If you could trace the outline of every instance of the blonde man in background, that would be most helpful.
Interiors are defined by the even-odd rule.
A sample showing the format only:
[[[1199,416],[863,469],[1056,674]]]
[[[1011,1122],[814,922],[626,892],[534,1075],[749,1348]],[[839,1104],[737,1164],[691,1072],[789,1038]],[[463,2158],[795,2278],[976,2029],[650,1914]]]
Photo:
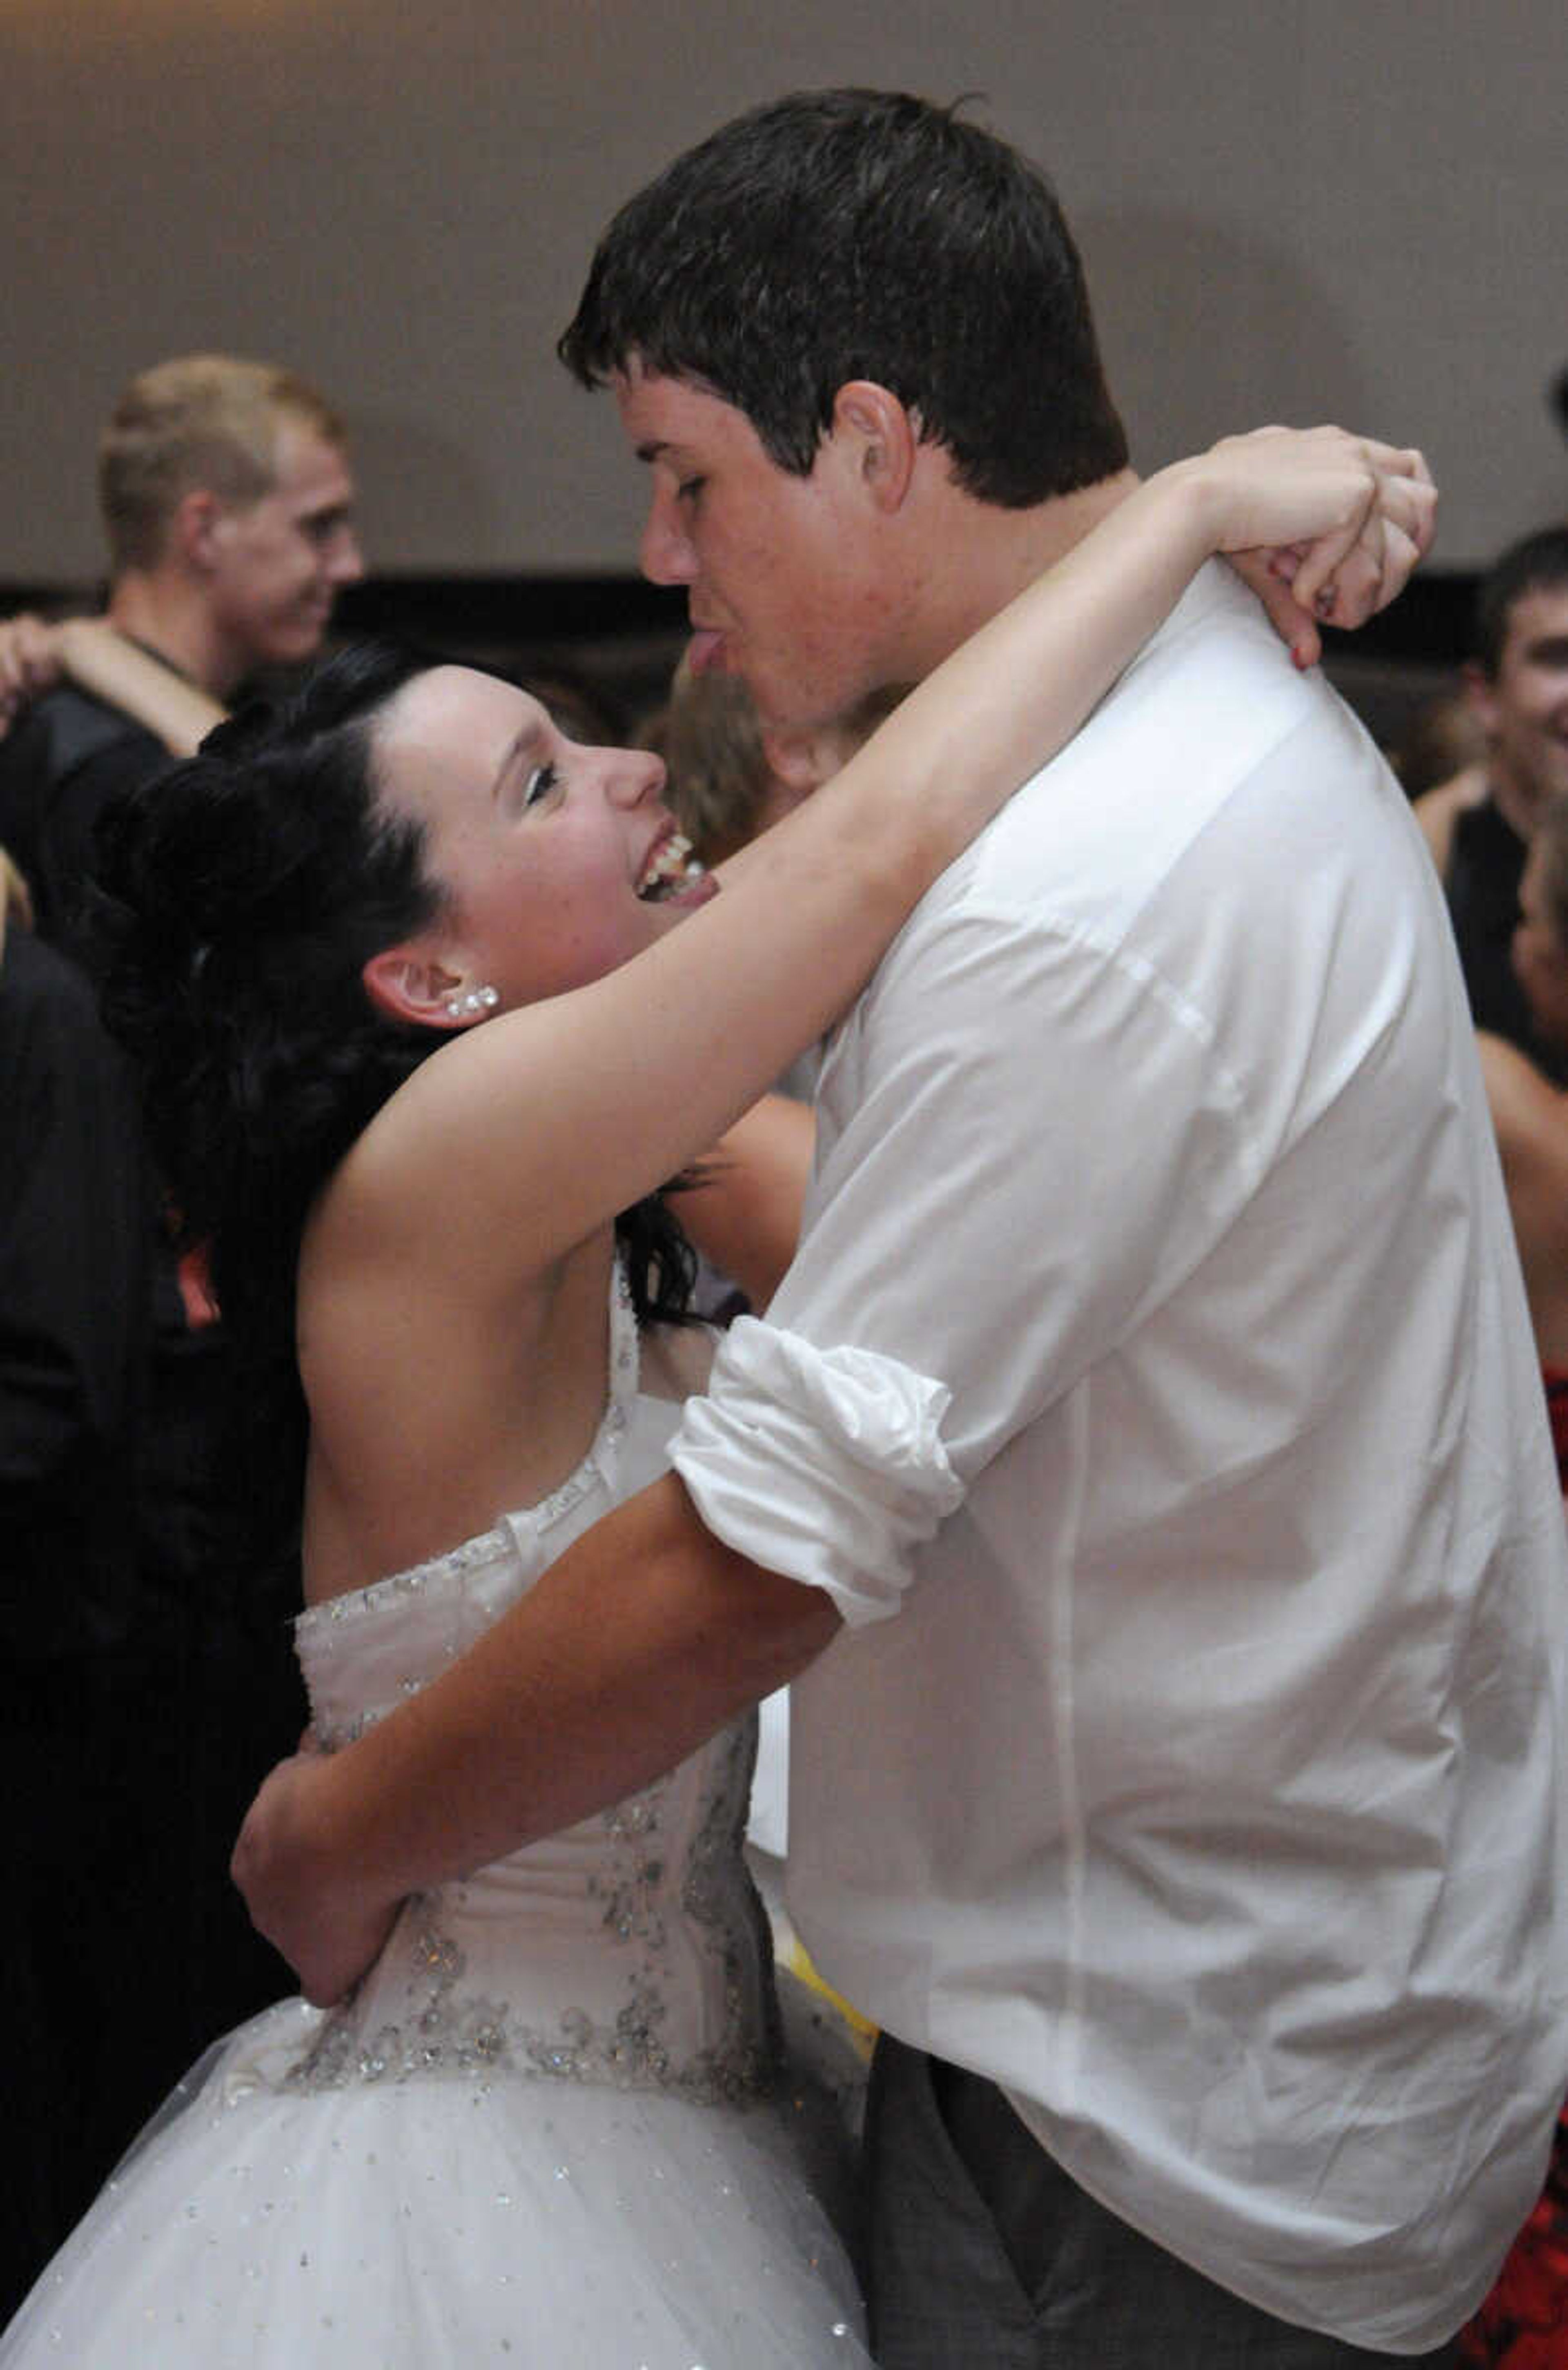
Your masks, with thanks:
[[[110,561],[110,593],[94,655],[78,669],[82,635],[24,616],[0,629],[0,719],[12,722],[0,754],[0,830],[31,881],[45,935],[65,936],[97,817],[109,796],[185,751],[251,674],[307,661],[322,648],[337,593],[363,572],[353,521],[355,493],[341,420],[308,382],[271,363],[196,353],[163,362],[134,377],[122,392],[99,440],[98,496]],[[172,734],[113,671],[125,644],[156,661],[191,695],[188,723]],[[34,697],[62,670],[74,678]]]

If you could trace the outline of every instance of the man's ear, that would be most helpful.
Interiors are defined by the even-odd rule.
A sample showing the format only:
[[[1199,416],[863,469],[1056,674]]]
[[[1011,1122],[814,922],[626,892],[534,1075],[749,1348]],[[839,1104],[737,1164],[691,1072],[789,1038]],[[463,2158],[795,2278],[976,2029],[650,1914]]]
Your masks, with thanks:
[[[1498,711],[1495,686],[1478,662],[1471,660],[1464,663],[1461,673],[1466,699],[1482,731],[1489,738],[1494,737],[1498,728]]]
[[[782,727],[764,729],[761,738],[765,758],[773,778],[792,795],[790,804],[812,793],[840,768],[845,760],[831,729]]]
[[[880,508],[892,512],[902,505],[913,477],[919,441],[916,418],[894,394],[875,381],[855,380],[841,385],[835,398],[831,431],[836,440],[841,437],[861,479]]]
[[[171,517],[168,543],[188,565],[205,573],[216,564],[227,510],[220,497],[208,489],[191,489],[180,498]]]
[[[458,974],[408,944],[382,950],[369,958],[361,970],[367,996],[379,1013],[396,1022],[449,1030],[464,1025],[447,1001],[460,983]]]

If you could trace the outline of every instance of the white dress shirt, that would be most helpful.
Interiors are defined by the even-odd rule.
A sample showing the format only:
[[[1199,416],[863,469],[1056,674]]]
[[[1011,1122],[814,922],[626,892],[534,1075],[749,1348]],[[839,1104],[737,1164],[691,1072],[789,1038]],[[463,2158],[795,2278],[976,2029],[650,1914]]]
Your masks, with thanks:
[[[893,2032],[998,2079],[1051,2154],[1115,2213],[1265,2311],[1394,2353],[1436,2345],[1477,2302],[1534,2194],[1568,2072],[1562,1756],[1568,1569],[1541,1391],[1466,1009],[1438,884],[1398,786],[1321,679],[1296,675],[1247,593],[1212,566],[1082,732],[932,890],[833,1043],[820,1093],[821,1148],[801,1252],[766,1321],[738,1323],[673,1452],[708,1527],[761,1564],[831,1592],[848,1626],[794,1690],[789,1904],[822,1973]]]

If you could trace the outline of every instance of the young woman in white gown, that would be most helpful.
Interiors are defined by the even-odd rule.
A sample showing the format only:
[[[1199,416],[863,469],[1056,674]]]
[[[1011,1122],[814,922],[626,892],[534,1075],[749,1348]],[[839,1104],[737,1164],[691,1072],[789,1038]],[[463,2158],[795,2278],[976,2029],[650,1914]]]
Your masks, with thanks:
[[[330,1751],[460,1653],[585,1525],[654,1474],[704,1345],[677,1326],[683,1256],[658,1194],[845,1006],[922,892],[1015,784],[1066,737],[1213,549],[1313,538],[1314,577],[1361,539],[1402,580],[1426,517],[1401,455],[1271,431],[1157,477],[917,691],[811,805],[715,878],[688,873],[660,800],[659,760],[566,743],[536,703],[492,677],[351,652],[276,720],[236,719],[119,817],[104,869],[117,909],[113,1017],[142,1062],[156,1138],[191,1238],[208,1244],[216,1294],[249,1357],[245,1511],[270,1541],[298,1544],[306,1601],[297,1635],[320,1745]],[[810,2180],[796,2091],[780,2084],[766,1935],[740,1857],[750,1742],[726,1734],[611,1812],[408,1904],[370,1976],[333,2010],[287,2001],[218,2044],[138,2145],[0,2342],[2,2363],[107,2370],[470,2364],[790,2370],[867,2362],[853,2275]],[[105,1967],[104,1984],[156,1985],[157,1966]]]

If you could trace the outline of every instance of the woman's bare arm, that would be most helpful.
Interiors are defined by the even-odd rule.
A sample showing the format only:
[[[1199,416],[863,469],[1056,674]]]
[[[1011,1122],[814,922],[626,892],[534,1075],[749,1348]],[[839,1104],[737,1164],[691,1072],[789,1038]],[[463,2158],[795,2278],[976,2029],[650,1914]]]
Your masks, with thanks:
[[[1065,742],[1214,550],[1311,542],[1297,581],[1308,594],[1337,568],[1363,585],[1356,601],[1383,599],[1402,581],[1429,535],[1433,496],[1419,456],[1332,431],[1269,431],[1166,470],[1133,492],[1075,548],[918,685],[834,779],[721,874],[723,892],[631,962],[580,991],[488,1020],[425,1064],[376,1119],[340,1172],[337,1197],[352,1221],[358,1179],[377,1195],[389,1174],[407,1209],[428,1185],[450,1260],[496,1282],[534,1272],[702,1154],[847,1007],[919,897],[1012,790]]]
[[[72,680],[140,722],[164,742],[173,756],[189,756],[227,711],[216,700],[123,636],[104,617],[66,619],[53,629],[63,670]]]

